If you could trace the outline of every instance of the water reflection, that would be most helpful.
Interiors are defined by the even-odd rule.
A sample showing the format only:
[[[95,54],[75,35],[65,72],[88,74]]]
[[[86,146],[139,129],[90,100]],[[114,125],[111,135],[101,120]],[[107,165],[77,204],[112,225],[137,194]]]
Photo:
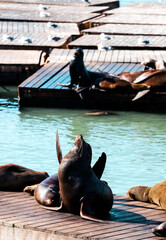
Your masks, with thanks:
[[[103,177],[110,185],[114,193],[123,194],[131,187],[135,185],[152,185],[160,181],[165,180],[166,162],[166,153],[165,149],[166,143],[166,127],[165,125],[166,115],[162,114],[127,112],[119,112],[115,115],[99,116],[86,116],[85,113],[89,111],[82,110],[31,108],[25,108],[19,111],[17,101],[17,90],[14,95],[12,90],[13,95],[9,97],[5,96],[0,92],[0,127],[1,131],[0,138],[0,147],[1,165],[9,162],[18,164],[38,170],[46,170],[50,175],[58,170],[58,164],[55,147],[55,137],[56,131],[58,128],[63,155],[70,151],[73,146],[75,138],[78,134],[82,134],[87,142],[92,146],[93,164],[98,158],[102,152],[106,152],[107,156],[107,162]]]

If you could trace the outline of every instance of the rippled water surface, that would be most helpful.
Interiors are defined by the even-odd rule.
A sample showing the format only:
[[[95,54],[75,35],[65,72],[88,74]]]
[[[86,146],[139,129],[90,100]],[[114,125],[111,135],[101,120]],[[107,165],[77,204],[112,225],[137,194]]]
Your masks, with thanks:
[[[0,127],[1,131],[0,138],[0,164],[13,163],[25,166],[37,170],[46,170],[50,175],[58,171],[58,162],[56,157],[55,140],[56,131],[58,128],[63,156],[72,149],[75,138],[78,134],[82,134],[85,140],[91,145],[93,158],[92,163],[93,165],[103,151],[107,154],[107,164],[102,178],[108,182],[114,193],[123,194],[131,187],[137,185],[152,185],[160,181],[165,180],[166,164],[166,114],[141,113],[133,112],[115,112],[111,115],[105,116],[88,116],[84,114],[89,110],[50,109],[42,108],[26,108],[19,110],[17,103],[17,93],[16,88],[10,88],[10,92],[0,89]]]

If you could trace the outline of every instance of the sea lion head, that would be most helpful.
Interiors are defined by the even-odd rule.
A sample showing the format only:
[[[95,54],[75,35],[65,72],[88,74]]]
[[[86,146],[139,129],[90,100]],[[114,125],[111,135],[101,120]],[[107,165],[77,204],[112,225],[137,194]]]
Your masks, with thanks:
[[[163,237],[166,236],[166,222],[161,223],[159,226],[158,226],[152,229],[152,232],[157,236]]]
[[[68,152],[62,160],[62,163],[67,162],[71,162],[72,165],[79,164],[81,164],[81,167],[86,167],[90,165],[91,164],[92,152],[91,146],[87,143],[84,140],[82,135],[78,135],[75,140],[74,146],[72,150]]]
[[[149,191],[151,187],[143,186],[138,186],[130,188],[126,194],[129,198],[129,199],[134,200],[142,201],[145,202],[149,202]]]
[[[83,59],[84,53],[82,49],[83,48],[77,48],[74,53],[74,58],[79,58]]]

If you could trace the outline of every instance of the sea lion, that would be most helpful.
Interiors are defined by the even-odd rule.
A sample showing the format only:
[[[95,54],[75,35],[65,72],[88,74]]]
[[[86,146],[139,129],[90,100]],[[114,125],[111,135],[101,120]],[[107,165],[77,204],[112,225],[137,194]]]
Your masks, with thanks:
[[[24,190],[26,192],[27,192],[32,195],[34,194],[35,198],[39,204],[40,204],[44,206],[51,206],[49,207],[55,206],[59,206],[60,204],[59,182],[58,178],[58,175],[57,173],[49,177],[44,180],[39,184],[36,184],[31,186],[27,186]],[[106,158],[104,154],[102,154],[102,155],[94,165],[93,168],[92,168],[96,176],[100,179],[104,170],[106,161]],[[61,163],[62,157],[62,152],[60,146],[59,140],[58,133],[56,134],[57,142],[56,140],[57,155],[59,163]]]
[[[69,70],[71,80],[69,84],[59,84],[62,86],[71,88],[81,95],[79,96],[83,99],[85,98],[84,93],[85,91],[89,91],[89,89],[91,86],[96,80],[97,79],[105,77],[109,75],[109,74],[105,72],[89,71],[87,69],[85,65],[83,60],[84,56],[84,52],[83,52],[82,48],[77,48],[74,53],[74,57],[73,60],[70,61]]]
[[[117,75],[119,78],[130,82],[135,82],[133,81],[137,79],[135,78],[137,78],[142,74],[148,71],[154,72],[153,71],[155,70],[142,70],[144,71],[134,72],[123,72]]]
[[[166,64],[163,60],[159,59],[161,60],[147,59],[143,61],[142,60],[141,65],[144,65],[145,66],[145,70],[149,70],[147,69],[151,68],[155,70],[159,70],[164,69],[166,68]]]
[[[106,90],[114,91],[118,93],[123,93],[136,92],[146,90],[148,89],[148,85],[144,84],[137,84],[124,80],[120,79],[119,77],[111,76],[109,77],[108,77],[98,83],[99,87],[103,89],[108,89]]]
[[[159,226],[158,226],[152,229],[152,231],[156,236],[165,237],[166,237],[166,222],[161,223]]]
[[[23,191],[24,188],[28,185],[39,183],[43,180],[48,177],[48,173],[44,172],[35,171],[25,167],[13,164],[6,164],[0,166],[0,190],[3,191]]]
[[[91,146],[83,140],[82,134],[76,137],[74,146],[72,150],[63,158],[59,166],[58,172],[59,186],[60,190],[61,204],[57,207],[43,207],[47,209],[60,211],[63,210],[76,214],[80,213],[81,217],[87,219],[91,220],[100,221],[101,216],[108,214],[112,207],[113,203],[113,195],[111,190],[109,186],[104,182],[99,179],[101,176],[101,170],[99,175],[94,173],[95,171],[90,167],[92,154]],[[107,159],[104,152],[99,159]],[[97,165],[100,164],[100,160],[98,160],[93,169],[97,168],[98,169]]]
[[[148,87],[149,91],[154,92],[165,92],[166,90],[166,69],[162,70],[157,70],[152,72],[150,71],[145,72],[139,76],[139,77],[134,80],[134,83],[138,84],[142,83],[146,85]],[[145,91],[144,94],[137,93],[139,94],[132,100],[136,100],[145,95]],[[146,94],[148,92],[147,90]]]
[[[165,181],[158,183],[151,187],[143,186],[137,186],[130,189],[129,189],[127,193],[126,193],[130,200],[135,200],[141,201],[148,202],[155,204],[159,206],[163,209],[166,210],[166,181]]]

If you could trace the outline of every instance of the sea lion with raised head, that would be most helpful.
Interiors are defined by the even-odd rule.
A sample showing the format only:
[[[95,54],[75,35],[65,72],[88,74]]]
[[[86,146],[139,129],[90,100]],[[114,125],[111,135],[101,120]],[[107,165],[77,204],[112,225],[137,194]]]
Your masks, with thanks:
[[[113,195],[111,190],[109,186],[104,182],[99,179],[103,171],[99,170],[97,174],[95,169],[99,169],[101,168],[97,166],[101,163],[105,162],[106,157],[105,153],[103,153],[93,168],[91,168],[91,161],[92,153],[91,146],[83,140],[82,134],[76,137],[74,146],[72,150],[63,158],[59,166],[58,173],[59,186],[60,192],[61,204],[56,207],[44,207],[47,209],[60,211],[63,210],[73,213],[78,214],[83,218],[91,220],[100,221],[101,216],[108,214],[112,207],[113,203]]]
[[[60,204],[59,182],[58,178],[58,174],[55,174],[51,176],[42,181],[40,184],[31,186],[27,186],[24,190],[24,191],[30,193],[32,196],[34,193],[35,198],[39,204],[43,205],[44,206],[48,206],[52,207],[53,206],[58,207]],[[100,158],[98,160],[94,165],[92,169],[98,179],[100,179],[104,170],[106,161],[106,158],[104,154],[102,154]],[[61,163],[62,157],[62,152],[60,146],[59,140],[58,133],[56,134],[57,142],[56,140],[57,155],[59,163]]]
[[[85,100],[85,92],[89,90],[93,84],[97,79],[101,79],[108,76],[109,74],[105,72],[93,71],[91,71],[87,70],[86,66],[85,66],[83,58],[84,58],[84,53],[82,49],[83,48],[77,48],[74,53],[74,59],[70,61],[69,70],[71,80],[69,84],[59,84],[62,86],[71,88],[77,92],[83,100],[84,98]]]
[[[24,188],[28,185],[36,184],[39,183],[49,176],[48,175],[46,172],[43,172],[35,171],[25,167],[13,164],[6,164],[0,166],[0,190],[3,191],[23,191]]]

